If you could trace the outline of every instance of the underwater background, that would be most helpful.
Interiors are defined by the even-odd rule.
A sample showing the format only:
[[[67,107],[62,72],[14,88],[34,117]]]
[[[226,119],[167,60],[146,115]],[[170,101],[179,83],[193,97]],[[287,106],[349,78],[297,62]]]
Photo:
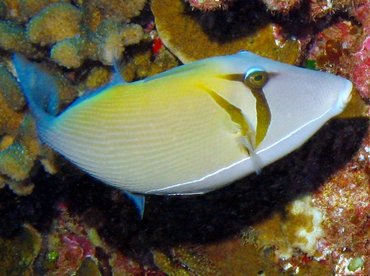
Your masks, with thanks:
[[[370,141],[369,118],[370,78],[370,0],[187,0],[0,0],[0,275],[370,275]],[[133,204],[121,191],[105,185],[83,173],[38,141],[35,126],[16,78],[11,59],[12,53],[19,53],[39,63],[57,78],[62,110],[85,91],[97,88],[108,82],[112,74],[112,52],[118,53],[121,60],[121,73],[127,81],[139,80],[182,64],[212,56],[236,53],[241,50],[248,50],[271,59],[340,75],[353,81],[358,95],[353,98],[365,104],[361,110],[353,103],[353,118],[338,118],[329,122],[301,148],[262,170],[261,175],[251,175],[223,189],[200,196],[148,196],[144,216],[141,221]]]

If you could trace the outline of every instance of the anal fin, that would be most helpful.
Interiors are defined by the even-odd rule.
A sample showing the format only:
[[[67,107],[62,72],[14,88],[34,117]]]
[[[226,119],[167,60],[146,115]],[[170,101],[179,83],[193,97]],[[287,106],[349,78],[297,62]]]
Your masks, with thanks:
[[[122,192],[133,202],[139,214],[141,220],[143,218],[145,207],[145,196],[143,195],[134,194],[126,191]]]

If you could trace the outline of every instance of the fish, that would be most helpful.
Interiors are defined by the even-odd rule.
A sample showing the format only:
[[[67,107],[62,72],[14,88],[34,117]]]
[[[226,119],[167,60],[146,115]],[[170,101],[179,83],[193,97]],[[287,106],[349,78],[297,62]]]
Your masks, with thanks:
[[[58,114],[58,90],[53,77],[38,65],[17,54],[12,58],[16,73],[29,107],[35,119],[40,140],[84,171],[104,183],[122,189],[134,201],[142,216],[144,208],[146,194],[169,195],[189,195],[206,193],[220,188],[261,169],[297,149],[329,120],[342,112],[351,98],[352,82],[340,76],[289,65],[263,57],[247,51],[241,51],[233,55],[219,56],[199,60],[138,81],[126,83],[116,68],[112,82],[107,85],[84,94],[63,111]]]

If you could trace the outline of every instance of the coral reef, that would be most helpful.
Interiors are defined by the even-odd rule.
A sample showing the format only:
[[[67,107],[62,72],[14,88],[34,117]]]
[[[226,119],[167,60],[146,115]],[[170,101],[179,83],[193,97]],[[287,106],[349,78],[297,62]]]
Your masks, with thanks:
[[[31,19],[27,25],[27,35],[32,43],[39,44],[43,46],[57,42],[67,38],[73,37],[81,32],[80,27],[81,15],[82,17],[81,11],[72,5],[71,4],[57,3],[48,6],[44,9],[36,16]]]
[[[136,45],[145,39],[150,43],[150,38],[141,25],[124,23],[139,14],[146,1],[130,1],[117,10],[117,3],[110,1],[89,1],[72,3],[68,1],[45,0],[41,1],[25,0],[2,2],[0,13],[3,18],[8,20],[0,21],[0,49],[6,52],[0,61],[0,164],[1,187],[7,185],[15,192],[22,195],[29,194],[34,187],[28,177],[39,160],[48,172],[55,172],[53,157],[48,150],[40,146],[29,117],[26,115],[25,102],[15,77],[11,73],[13,69],[8,57],[13,52],[21,53],[31,59],[47,59],[48,53],[55,63],[67,69],[74,69],[82,67],[84,62],[92,60],[111,65],[114,59],[121,59],[126,48],[132,45]],[[49,63],[44,62],[45,69],[55,76],[61,101],[61,108],[65,107],[84,91],[93,89],[109,81],[112,69],[96,66],[84,70],[82,74],[77,72],[66,72]],[[95,27],[82,25],[90,16],[89,12],[101,11],[99,23]],[[153,62],[147,62],[148,67],[165,66],[163,58],[166,52],[157,54]],[[141,73],[142,78],[146,73],[162,71],[159,67]],[[118,16],[121,11],[126,15],[125,19]],[[144,57],[149,61],[152,55]],[[132,73],[132,77],[137,77],[136,73]],[[128,63],[133,64],[129,59]]]
[[[23,27],[15,22],[7,21],[0,21],[0,48],[8,51],[12,51],[19,52],[29,57],[37,57],[37,50],[27,38],[26,33]]]
[[[112,58],[121,59],[126,46],[138,44],[146,37],[141,25],[127,23],[132,17],[137,16],[144,7],[145,1],[99,1],[86,1],[76,6],[66,1],[45,0],[41,1],[24,0],[14,2],[6,1],[4,5],[4,17],[15,21],[0,21],[0,48],[9,51],[19,52],[30,58],[41,58],[44,52],[36,46],[50,46],[50,56],[56,63],[69,69],[81,67],[85,60],[97,60],[105,64],[112,65]],[[25,30],[19,22],[26,23]],[[89,21],[88,26],[83,24]]]
[[[156,55],[154,59],[151,59],[152,51],[148,51],[137,54],[134,58],[127,62],[124,67],[124,76],[126,80],[131,81],[135,79],[139,79],[159,73],[165,68],[167,70],[172,68],[178,65],[178,63],[174,56],[166,50],[164,49]]]
[[[111,20],[105,20],[98,26],[96,34],[93,40],[95,42],[97,50],[95,54],[98,60],[100,60],[103,64],[112,65],[114,60],[120,60],[124,51],[124,47],[127,46],[139,43],[143,38],[144,33],[142,27],[136,24],[124,24]]]
[[[298,249],[309,256],[315,255],[317,240],[323,236],[323,231],[321,225],[323,217],[319,209],[315,208],[312,204],[312,198],[308,196],[305,197],[294,201],[286,207],[284,212],[280,214],[276,213],[272,218],[259,224],[254,226],[253,229],[257,246],[261,248],[273,247],[277,258],[288,259],[293,256],[294,250]],[[246,233],[247,238],[250,234]]]
[[[293,9],[297,9],[301,4],[302,0],[289,0],[285,1],[275,0],[263,0],[264,3],[268,9],[272,12],[277,12],[285,15],[292,11]]]
[[[120,251],[112,247],[102,240],[97,230],[81,222],[84,216],[73,215],[66,202],[59,202],[58,206],[59,216],[54,220],[52,228],[46,236],[42,236],[46,246],[41,249],[45,252],[44,262],[46,263],[45,267],[49,275],[111,275],[110,272],[114,275],[156,275],[163,276],[163,273],[147,266],[143,266],[131,258],[126,256]],[[90,215],[94,214],[94,210],[88,211]]]
[[[189,3],[191,7],[207,12],[207,11],[211,11],[219,9],[226,9],[236,0],[188,0]]]
[[[367,136],[358,154],[346,166],[330,179],[314,195],[314,203],[323,213],[326,218],[323,222],[323,226],[325,235],[320,242],[320,251],[327,259],[331,254],[333,261],[338,263],[336,269],[336,274],[347,274],[346,269],[353,271],[358,269],[364,275],[368,275],[370,271],[368,248],[369,244],[369,233],[370,193],[370,137]],[[361,258],[362,262],[357,259]],[[357,262],[356,266],[353,262]]]
[[[116,21],[108,20],[104,20],[98,27],[96,33],[89,33],[86,35],[77,35],[71,38],[60,41],[53,46],[51,50],[51,58],[60,65],[69,68],[79,68],[86,59],[97,60],[107,65],[112,65],[114,60],[121,60],[125,47],[139,43],[144,37],[144,32],[141,26],[136,24],[130,24],[120,23]]]
[[[93,0],[89,1],[83,1],[82,7],[86,10],[84,18],[85,23],[92,31],[96,31],[96,28],[100,25],[102,21],[109,18],[110,19],[121,22],[130,22],[132,18],[139,15],[143,8],[146,3],[146,0],[137,0],[133,1],[129,0],[114,0],[110,1],[102,0]]]
[[[58,64],[67,68],[79,68],[85,60],[84,53],[84,47],[85,41],[78,35],[71,38],[65,39],[57,43],[53,46],[51,50],[50,57]]]
[[[5,100],[9,107],[15,111],[20,111],[24,108],[25,104],[25,100],[24,99],[23,94],[18,84],[18,83],[14,77],[4,66],[0,66],[0,93]]]
[[[41,237],[39,233],[33,227],[29,225],[25,225],[17,236],[12,239],[8,239],[0,238],[0,260],[1,266],[0,275],[33,275],[33,271],[32,266],[36,258],[40,252],[41,246]]]
[[[300,50],[300,46],[298,42],[294,40],[279,41],[275,36],[275,24],[268,24],[255,33],[247,33],[236,38],[230,38],[230,41],[217,41],[207,34],[195,19],[185,12],[185,4],[180,0],[173,1],[167,0],[155,0],[150,4],[155,17],[155,22],[159,35],[164,43],[182,62],[187,63],[199,59],[216,55],[231,54],[241,50],[249,50],[257,53],[263,56],[289,63],[296,63],[299,58]],[[219,22],[219,24],[224,24],[224,22]],[[218,29],[214,25],[213,28]]]
[[[348,1],[297,0],[281,1],[241,1],[151,0],[151,8],[155,18],[145,6],[150,1],[140,0],[39,0],[2,0],[0,6],[0,274],[13,275],[225,275],[331,275],[369,275],[370,151],[369,109],[356,93],[348,109],[334,127],[329,124],[322,135],[308,142],[303,151],[293,154],[262,171],[261,176],[252,176],[221,191],[198,197],[148,197],[146,212],[142,221],[138,221],[134,207],[118,191],[100,184],[80,173],[61,159],[56,159],[51,150],[40,145],[10,60],[11,53],[18,52],[39,63],[56,78],[62,109],[79,96],[111,81],[113,60],[118,60],[122,76],[128,81],[141,79],[179,65],[177,58],[185,63],[209,56],[234,53],[240,50],[249,50],[280,61],[334,73],[351,79],[363,99],[370,99],[370,3],[365,0]],[[326,135],[333,136],[328,145],[324,143]],[[350,117],[360,117],[364,119],[346,121]]]
[[[309,59],[316,60],[316,64],[317,68],[345,76],[351,79],[363,97],[370,97],[370,85],[369,81],[370,71],[369,60],[368,56],[369,50],[369,33],[363,32],[361,28],[355,24],[349,21],[341,21],[325,29],[316,36],[308,57]],[[359,14],[363,12],[369,14],[369,4],[361,7]]]

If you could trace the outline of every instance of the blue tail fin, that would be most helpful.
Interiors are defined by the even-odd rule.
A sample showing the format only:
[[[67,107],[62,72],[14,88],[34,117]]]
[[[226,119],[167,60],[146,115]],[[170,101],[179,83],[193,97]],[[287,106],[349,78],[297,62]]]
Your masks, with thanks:
[[[59,102],[58,91],[55,79],[38,65],[29,61],[19,54],[14,54],[13,61],[18,77],[21,86],[29,107],[39,127],[49,124],[58,111]]]

